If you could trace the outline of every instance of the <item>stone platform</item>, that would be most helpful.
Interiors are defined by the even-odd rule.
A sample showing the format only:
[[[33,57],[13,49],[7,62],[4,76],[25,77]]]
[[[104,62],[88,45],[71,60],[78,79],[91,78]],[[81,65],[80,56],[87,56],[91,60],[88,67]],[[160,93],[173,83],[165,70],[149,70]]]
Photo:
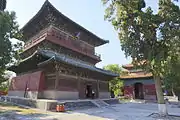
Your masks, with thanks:
[[[55,111],[56,109],[56,105],[60,104],[64,104],[65,105],[65,109],[69,111],[83,109],[93,108],[100,107],[104,107],[105,104],[106,105],[117,104],[119,103],[119,100],[117,99],[97,99],[91,100],[93,99],[77,100],[55,100],[39,99],[32,99],[19,97],[9,96],[2,96],[1,99],[1,101],[10,102],[15,104],[24,106],[28,107],[35,108],[47,111]],[[101,106],[103,103],[104,101],[104,104],[103,106]],[[99,104],[100,103],[102,104]]]

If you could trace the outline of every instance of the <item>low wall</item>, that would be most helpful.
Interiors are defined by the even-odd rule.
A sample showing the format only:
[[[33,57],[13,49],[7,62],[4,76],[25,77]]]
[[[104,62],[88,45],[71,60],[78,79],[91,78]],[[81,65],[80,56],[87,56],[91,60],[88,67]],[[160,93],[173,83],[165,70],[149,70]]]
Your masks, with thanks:
[[[37,104],[36,100],[26,98],[22,98],[13,96],[1,96],[1,101],[10,102],[16,104],[27,106],[34,108],[40,108],[41,110],[41,108],[37,106]]]
[[[156,100],[156,95],[145,95],[144,98],[146,100]]]
[[[102,99],[106,98],[110,98],[110,92],[99,92],[99,98]]]
[[[75,92],[65,91],[53,91],[47,90],[49,91],[44,91],[42,92],[43,98],[48,99],[53,99],[64,100],[79,99],[79,92]]]
[[[178,97],[176,96],[164,96],[164,98],[168,99],[169,102],[178,102]]]
[[[97,107],[96,105],[91,102],[91,100],[71,100],[73,101],[67,100],[61,101],[53,100],[49,100],[41,99],[43,100],[35,99],[23,98],[11,96],[3,96],[1,97],[1,101],[3,101],[10,102],[15,104],[27,106],[33,108],[37,108],[43,110],[55,111],[56,109],[56,105],[59,104],[63,104],[65,105],[65,109],[68,110],[85,109],[86,107],[86,109],[90,108]]]

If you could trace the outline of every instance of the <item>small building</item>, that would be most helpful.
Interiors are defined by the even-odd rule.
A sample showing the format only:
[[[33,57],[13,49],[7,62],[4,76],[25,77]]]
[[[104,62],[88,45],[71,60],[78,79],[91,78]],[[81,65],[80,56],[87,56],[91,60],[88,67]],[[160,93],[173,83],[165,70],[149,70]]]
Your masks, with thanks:
[[[111,72],[96,67],[95,64],[101,61],[100,56],[95,53],[95,47],[103,45],[109,42],[109,41],[102,39],[84,28],[67,17],[60,12],[47,0],[46,0],[42,7],[39,11],[22,29],[24,38],[25,45],[23,51],[20,55],[22,59],[18,65],[11,66],[8,70],[14,71],[18,76],[12,79],[8,94],[10,96],[16,96],[37,99],[76,99],[99,98],[109,98],[110,96],[108,82],[110,80],[118,75]]]
[[[127,74],[120,76],[120,79],[124,81],[124,96],[130,97],[134,99],[139,99],[152,100],[156,100],[156,96],[155,83],[153,77],[151,73],[146,73],[141,69],[136,69],[134,65],[132,64],[128,64],[121,67],[123,67],[125,72],[127,72]]]

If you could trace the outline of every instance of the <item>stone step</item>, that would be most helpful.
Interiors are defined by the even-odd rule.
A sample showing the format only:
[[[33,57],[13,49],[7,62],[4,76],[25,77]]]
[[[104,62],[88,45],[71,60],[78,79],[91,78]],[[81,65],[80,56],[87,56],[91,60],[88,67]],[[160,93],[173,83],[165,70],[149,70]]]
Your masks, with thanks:
[[[115,104],[119,104],[120,103],[119,99],[113,98],[109,99],[104,99],[103,101],[108,104],[111,105]]]
[[[101,107],[105,107],[110,105],[108,104],[102,100],[93,100],[92,103],[94,103],[96,106]]]

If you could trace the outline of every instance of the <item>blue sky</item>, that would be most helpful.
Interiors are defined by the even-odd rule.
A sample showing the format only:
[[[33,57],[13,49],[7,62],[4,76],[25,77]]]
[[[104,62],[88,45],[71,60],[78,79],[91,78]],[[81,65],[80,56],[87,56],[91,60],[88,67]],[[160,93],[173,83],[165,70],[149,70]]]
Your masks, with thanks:
[[[111,64],[118,64],[122,65],[123,64],[127,64],[131,62],[130,58],[126,59],[123,51],[121,51],[120,42],[119,42],[117,33],[114,29],[111,24],[106,21],[104,21],[104,8],[101,2],[101,0],[49,0],[58,10],[71,19],[97,35],[102,38],[110,41],[110,43],[97,48],[96,47],[96,52],[100,54],[101,54],[101,56],[102,62],[98,63],[97,66],[99,67],[103,67],[104,65]],[[7,10],[14,11],[16,12],[17,20],[20,26],[21,27],[39,11],[45,0],[7,0]],[[147,0],[147,6],[151,6],[156,12],[158,7],[157,2],[158,0]]]

